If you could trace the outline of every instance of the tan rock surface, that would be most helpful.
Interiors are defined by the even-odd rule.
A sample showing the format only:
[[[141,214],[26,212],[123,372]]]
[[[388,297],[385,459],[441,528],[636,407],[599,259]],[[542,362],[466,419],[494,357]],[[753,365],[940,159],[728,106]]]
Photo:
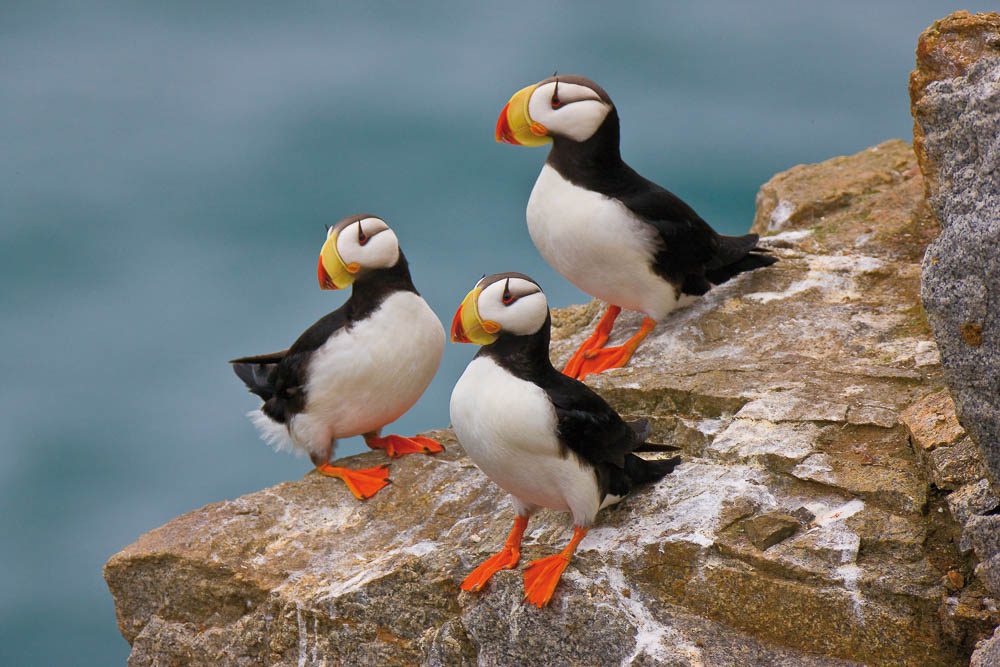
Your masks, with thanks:
[[[501,572],[482,596],[458,592],[461,578],[502,544],[512,517],[509,500],[476,469],[444,432],[450,451],[436,458],[410,457],[393,464],[394,484],[368,503],[358,504],[339,483],[316,475],[197,510],[141,537],[109,561],[105,571],[123,633],[133,645],[131,664],[642,664],[709,665],[967,664],[974,642],[986,636],[999,619],[974,574],[969,550],[959,548],[949,507],[960,512],[980,501],[970,495],[950,504],[931,483],[930,461],[916,452],[900,416],[940,395],[945,386],[918,300],[920,255],[936,228],[923,211],[921,178],[908,144],[895,141],[846,157],[780,173],[761,189],[755,227],[761,231],[781,219],[766,242],[782,260],[777,265],[731,282],[659,325],[628,367],[591,378],[591,384],[628,417],[648,417],[656,440],[682,445],[685,462],[668,478],[602,514],[566,574],[551,606],[541,611],[523,604],[520,571]],[[564,361],[600,313],[596,304],[557,311],[554,359]],[[543,512],[528,529],[524,559],[553,553],[569,536],[565,515]],[[746,524],[766,515],[800,520],[798,530],[764,530],[758,547],[748,536]],[[634,332],[639,317],[622,317],[618,337]],[[350,465],[372,465],[380,455],[366,453]]]

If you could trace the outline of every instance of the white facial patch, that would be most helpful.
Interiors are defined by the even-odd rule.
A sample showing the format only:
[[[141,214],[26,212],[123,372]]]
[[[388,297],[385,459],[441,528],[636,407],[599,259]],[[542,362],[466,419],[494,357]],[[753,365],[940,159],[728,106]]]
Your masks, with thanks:
[[[356,262],[362,269],[388,268],[395,265],[399,257],[399,247],[397,237],[385,222],[379,218],[369,217],[348,225],[341,230],[337,239],[337,250],[346,266]]]
[[[611,109],[610,105],[603,100],[597,92],[587,86],[562,82],[558,83],[558,106],[553,109],[553,97],[556,90],[556,82],[550,82],[538,87],[533,93],[527,106],[531,120],[542,124],[552,134],[566,137],[579,142],[586,141],[594,134],[604,121]]]
[[[477,304],[480,316],[484,320],[490,320],[499,324],[502,331],[516,335],[529,335],[538,331],[544,323],[548,314],[547,298],[537,285],[521,278],[511,277],[499,280],[487,286],[480,295]],[[505,291],[510,296],[505,300]]]

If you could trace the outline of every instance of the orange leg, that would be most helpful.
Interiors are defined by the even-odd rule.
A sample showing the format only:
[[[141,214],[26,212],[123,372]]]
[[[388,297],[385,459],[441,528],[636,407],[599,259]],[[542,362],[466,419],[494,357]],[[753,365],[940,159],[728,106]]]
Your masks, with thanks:
[[[562,574],[579,544],[587,533],[588,528],[574,527],[574,534],[568,545],[558,554],[530,562],[524,573],[524,582],[525,598],[529,603],[541,608],[549,603]]]
[[[482,563],[468,575],[461,585],[462,590],[479,592],[495,573],[503,569],[511,569],[518,564],[520,556],[520,547],[523,535],[528,523],[528,517],[517,515],[513,527],[501,551],[491,557]]]
[[[341,479],[354,496],[360,500],[365,500],[373,496],[392,481],[388,479],[388,466],[385,465],[367,469],[355,470],[331,465],[327,463],[316,466],[316,470],[322,475]]]
[[[591,334],[569,360],[563,370],[564,374],[578,379],[579,370],[587,352],[601,349],[607,342],[615,322],[621,311],[620,306],[610,305]]]
[[[584,353],[584,358],[580,364],[576,378],[582,380],[589,374],[602,372],[605,370],[623,367],[629,360],[642,341],[655,327],[656,322],[650,318],[646,317],[637,333],[620,346],[610,347],[594,350],[589,350]]]
[[[384,449],[390,458],[398,458],[404,455],[413,453],[436,454],[444,451],[443,446],[433,439],[420,436],[407,437],[396,435],[379,436],[375,433],[364,434],[365,443],[372,449]]]

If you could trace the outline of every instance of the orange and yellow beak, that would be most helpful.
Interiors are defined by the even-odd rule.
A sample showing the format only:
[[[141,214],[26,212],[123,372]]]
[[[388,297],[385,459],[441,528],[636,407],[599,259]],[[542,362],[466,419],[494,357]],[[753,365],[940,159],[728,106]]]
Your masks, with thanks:
[[[451,342],[466,343],[473,343],[479,345],[489,345],[496,341],[501,328],[499,324],[491,320],[482,320],[479,314],[477,303],[481,291],[477,286],[467,294],[454,316],[451,328]]]
[[[355,262],[346,265],[338,252],[336,244],[338,233],[334,232],[325,241],[320,253],[317,272],[320,288],[326,290],[333,290],[346,288],[353,283],[361,266]]]
[[[540,123],[532,121],[528,109],[529,101],[538,84],[534,84],[524,88],[515,93],[501,111],[496,127],[496,141],[515,145],[530,146],[540,146],[550,142],[551,138],[545,126]]]

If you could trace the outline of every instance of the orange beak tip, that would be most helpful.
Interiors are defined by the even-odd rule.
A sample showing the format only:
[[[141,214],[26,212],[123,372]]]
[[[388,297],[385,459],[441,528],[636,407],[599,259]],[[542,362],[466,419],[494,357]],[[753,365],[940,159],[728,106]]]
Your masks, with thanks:
[[[455,315],[452,322],[450,334],[451,341],[457,343],[467,343],[472,342],[467,338],[462,325],[462,307],[460,306]]]
[[[337,287],[323,265],[322,257],[321,255],[318,263],[317,274],[319,285],[321,290],[334,290],[338,289]]]
[[[508,117],[509,101],[503,108],[499,116],[496,127],[495,138],[498,143],[506,143],[514,145],[520,145],[514,135],[509,123]]]

